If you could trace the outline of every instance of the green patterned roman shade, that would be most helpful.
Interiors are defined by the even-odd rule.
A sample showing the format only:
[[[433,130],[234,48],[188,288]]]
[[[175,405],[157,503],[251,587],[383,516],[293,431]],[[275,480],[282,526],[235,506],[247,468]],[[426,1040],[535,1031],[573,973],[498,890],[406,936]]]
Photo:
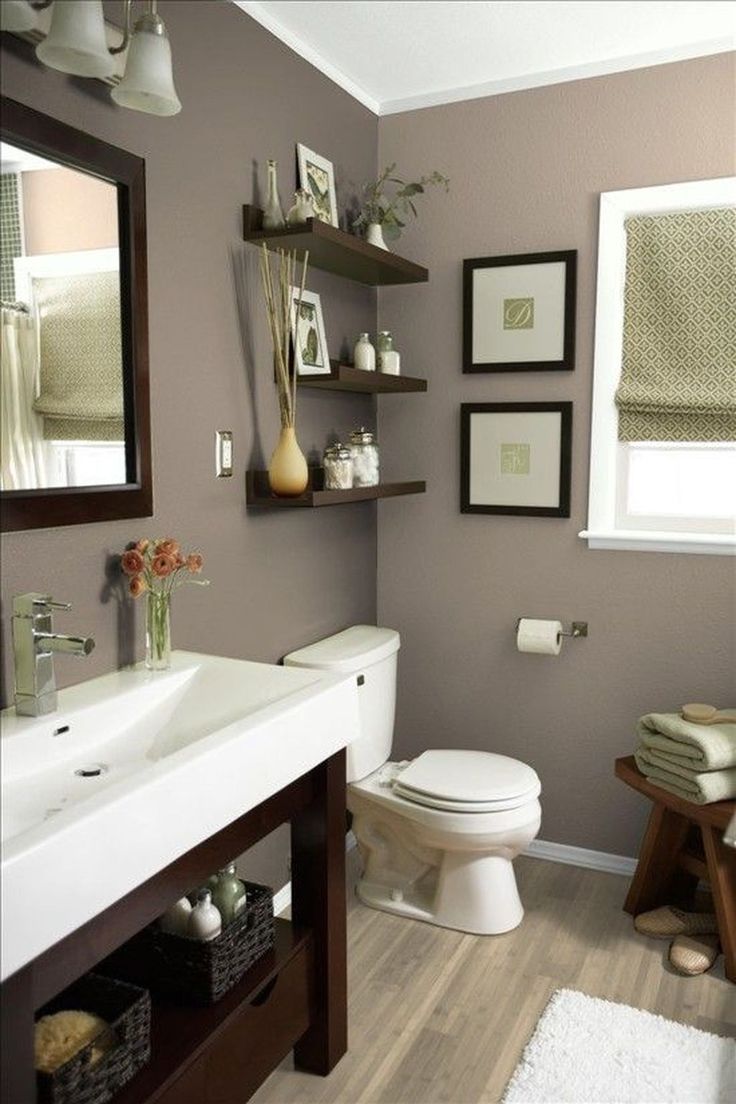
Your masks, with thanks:
[[[40,339],[40,386],[34,409],[44,417],[44,438],[66,440],[119,441],[124,439],[123,385],[120,312],[120,284],[118,271],[58,277],[33,278],[34,301],[38,310]]]
[[[616,399],[619,415],[619,439],[625,441],[724,441],[736,439],[736,210],[730,207],[631,217],[625,221],[627,246],[622,369]]]

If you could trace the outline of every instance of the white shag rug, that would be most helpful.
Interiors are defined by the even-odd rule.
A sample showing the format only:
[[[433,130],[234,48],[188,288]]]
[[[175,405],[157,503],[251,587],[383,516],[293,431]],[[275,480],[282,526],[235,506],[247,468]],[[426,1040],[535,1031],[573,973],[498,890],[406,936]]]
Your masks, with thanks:
[[[564,989],[555,992],[547,1005],[507,1087],[502,1104],[699,1104],[732,1104],[736,1099],[736,1042],[624,1005]]]

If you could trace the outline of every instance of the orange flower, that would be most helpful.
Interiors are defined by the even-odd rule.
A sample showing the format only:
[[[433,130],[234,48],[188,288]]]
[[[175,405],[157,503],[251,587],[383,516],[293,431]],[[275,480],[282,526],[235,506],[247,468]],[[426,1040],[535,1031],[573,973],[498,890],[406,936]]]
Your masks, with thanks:
[[[185,557],[180,553],[182,552],[177,552],[175,558],[176,565],[177,569],[184,566],[186,562]]]
[[[147,539],[142,539],[135,543],[135,549],[142,554],[144,554],[149,546],[151,542]]]
[[[203,556],[199,553],[190,553],[186,559],[186,565],[190,573],[197,573],[201,572],[203,564]]]
[[[130,580],[129,587],[130,592],[133,598],[137,598],[145,592],[147,588],[144,579],[140,576],[136,576]]]
[[[137,549],[128,549],[121,555],[121,566],[124,573],[130,576],[136,576],[144,569],[145,565],[142,555]]]
[[[180,547],[178,542],[171,538],[167,538],[157,542],[154,551],[157,556],[162,554],[175,557],[179,551]]]
[[[152,570],[155,575],[162,578],[170,575],[176,569],[176,561],[172,555],[165,553],[157,553],[154,558],[151,565]]]

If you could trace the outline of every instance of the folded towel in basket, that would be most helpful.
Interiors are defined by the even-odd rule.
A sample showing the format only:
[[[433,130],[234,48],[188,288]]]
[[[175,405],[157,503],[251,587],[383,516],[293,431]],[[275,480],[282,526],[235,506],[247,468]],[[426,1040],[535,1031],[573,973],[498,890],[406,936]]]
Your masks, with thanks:
[[[642,744],[651,749],[665,754],[681,766],[700,771],[714,771],[736,767],[736,724],[728,723],[705,726],[686,721],[678,714],[661,714],[654,713],[643,716],[638,723],[637,734]]]
[[[676,765],[668,764],[666,758],[647,747],[640,747],[635,753],[635,758],[638,768],[650,781],[686,800],[699,804],[707,804],[730,799],[736,797],[736,768],[696,772]]]

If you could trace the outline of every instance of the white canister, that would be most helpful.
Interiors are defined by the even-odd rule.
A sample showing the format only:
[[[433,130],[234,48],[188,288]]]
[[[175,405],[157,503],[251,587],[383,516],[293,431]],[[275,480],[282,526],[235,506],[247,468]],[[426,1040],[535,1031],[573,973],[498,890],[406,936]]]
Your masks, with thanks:
[[[376,356],[375,349],[370,340],[368,333],[361,333],[354,347],[354,367],[361,370],[368,371],[375,371],[376,367]]]
[[[353,487],[363,487],[374,486],[379,483],[379,452],[374,433],[361,426],[350,434],[351,449],[353,460]]]

